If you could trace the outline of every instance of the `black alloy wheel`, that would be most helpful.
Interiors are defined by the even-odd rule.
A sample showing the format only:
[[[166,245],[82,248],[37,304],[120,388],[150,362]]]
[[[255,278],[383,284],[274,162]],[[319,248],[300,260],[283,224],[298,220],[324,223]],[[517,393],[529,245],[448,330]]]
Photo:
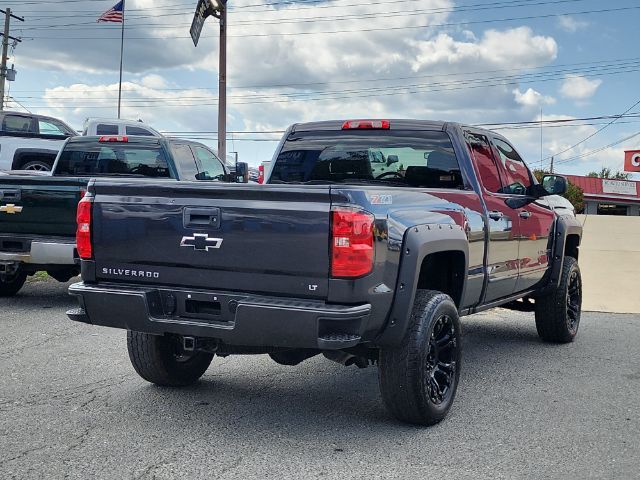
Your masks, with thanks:
[[[425,370],[426,376],[425,380],[430,399],[435,405],[439,405],[444,402],[448,402],[453,392],[452,388],[456,380],[456,375],[459,341],[453,320],[450,316],[445,314],[436,320],[430,337],[429,346],[429,350],[426,360]]]
[[[567,303],[567,320],[569,329],[573,332],[577,332],[578,325],[580,318],[581,309],[582,291],[581,278],[578,270],[573,270],[569,278],[566,301]]]

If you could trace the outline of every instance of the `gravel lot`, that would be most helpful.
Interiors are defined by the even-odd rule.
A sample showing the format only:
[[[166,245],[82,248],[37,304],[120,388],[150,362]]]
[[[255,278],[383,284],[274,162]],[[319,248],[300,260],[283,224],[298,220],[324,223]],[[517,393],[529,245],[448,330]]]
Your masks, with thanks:
[[[425,429],[399,424],[385,413],[379,396],[376,369],[346,368],[318,357],[292,368],[277,365],[266,356],[217,358],[199,385],[180,390],[164,389],[147,384],[136,375],[128,361],[124,332],[72,323],[63,313],[74,303],[66,295],[66,286],[50,281],[30,282],[18,298],[0,300],[0,472],[1,479],[16,478],[340,478],[473,478],[639,478],[640,462],[640,315],[584,314],[577,342],[563,347],[539,343],[531,314],[500,310],[464,319],[464,368],[456,402],[448,418],[438,426]]]

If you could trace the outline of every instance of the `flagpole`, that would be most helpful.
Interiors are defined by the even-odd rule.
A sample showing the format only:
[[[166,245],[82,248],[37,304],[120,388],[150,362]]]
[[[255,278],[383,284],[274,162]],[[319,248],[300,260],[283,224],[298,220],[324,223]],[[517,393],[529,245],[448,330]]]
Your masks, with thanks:
[[[122,82],[123,58],[124,37],[125,17],[125,0],[122,0],[122,9],[123,7],[122,16],[121,43],[120,58],[119,84],[118,99],[118,119],[122,118],[121,117],[121,104]]]

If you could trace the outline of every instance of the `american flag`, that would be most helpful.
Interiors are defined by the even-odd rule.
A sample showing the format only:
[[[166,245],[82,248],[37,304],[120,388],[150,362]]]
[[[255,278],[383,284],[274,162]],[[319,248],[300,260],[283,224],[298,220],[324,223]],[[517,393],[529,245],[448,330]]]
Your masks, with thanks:
[[[98,18],[97,22],[108,22],[121,23],[123,22],[124,8],[124,0],[119,1],[114,7],[105,12]]]

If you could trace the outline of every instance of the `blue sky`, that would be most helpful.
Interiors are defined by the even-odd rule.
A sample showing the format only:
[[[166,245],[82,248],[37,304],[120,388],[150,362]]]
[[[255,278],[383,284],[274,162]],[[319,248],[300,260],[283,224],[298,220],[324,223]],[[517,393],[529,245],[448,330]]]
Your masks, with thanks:
[[[237,150],[241,159],[252,164],[270,158],[280,134],[276,133],[295,121],[361,117],[442,119],[477,124],[532,121],[551,120],[621,114],[640,99],[640,56],[637,52],[637,28],[640,12],[637,0],[371,0],[304,1],[275,4],[268,0],[243,0],[229,4],[229,127],[228,151]],[[12,7],[14,12],[25,17],[25,23],[13,21],[12,33],[23,38],[11,57],[19,76],[10,86],[10,96],[31,111],[57,116],[79,129],[87,116],[114,116],[116,111],[119,51],[119,25],[94,23],[100,14],[115,4],[115,0],[23,0]],[[197,49],[187,36],[196,1],[127,0],[124,87],[124,117],[145,120],[156,128],[195,138],[214,146],[217,115],[217,27],[213,18],[208,21]],[[558,172],[581,173],[607,166],[621,170],[624,148],[640,148],[640,136],[593,154],[588,154],[640,131],[640,118],[621,119],[582,143],[556,157]],[[610,120],[596,120],[558,127],[547,124],[542,130],[542,160],[567,149],[602,128]],[[541,134],[539,126],[501,129],[533,167],[541,164]],[[640,112],[640,104],[629,112]]]

